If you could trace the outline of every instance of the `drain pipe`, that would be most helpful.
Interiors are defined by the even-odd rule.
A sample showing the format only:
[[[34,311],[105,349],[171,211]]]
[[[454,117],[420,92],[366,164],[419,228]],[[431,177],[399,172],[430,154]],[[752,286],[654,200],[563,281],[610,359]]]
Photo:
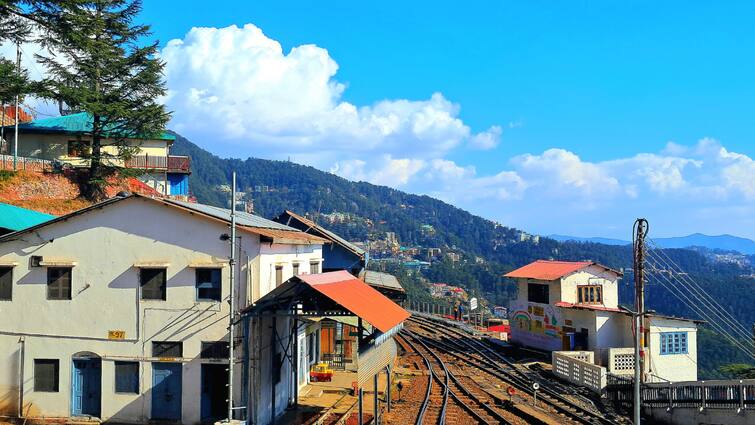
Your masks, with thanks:
[[[24,393],[24,375],[25,343],[25,336],[21,336],[19,339],[19,378],[18,409],[18,416],[19,418],[23,417]]]

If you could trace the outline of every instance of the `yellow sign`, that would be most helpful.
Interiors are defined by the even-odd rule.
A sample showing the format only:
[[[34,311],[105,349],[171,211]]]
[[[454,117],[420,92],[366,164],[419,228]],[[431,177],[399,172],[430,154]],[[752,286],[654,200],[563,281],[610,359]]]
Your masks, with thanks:
[[[125,331],[121,330],[109,330],[108,333],[108,339],[113,340],[121,340],[125,339],[126,334]]]

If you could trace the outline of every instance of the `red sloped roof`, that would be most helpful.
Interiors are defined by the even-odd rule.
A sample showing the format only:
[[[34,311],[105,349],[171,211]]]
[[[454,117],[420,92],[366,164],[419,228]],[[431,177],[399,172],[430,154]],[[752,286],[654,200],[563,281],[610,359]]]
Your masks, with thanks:
[[[299,279],[308,284],[313,288],[363,319],[382,332],[386,332],[393,328],[410,317],[408,312],[373,288],[346,271],[335,271],[326,273],[298,276]]]
[[[554,305],[561,308],[568,308],[583,309],[599,311],[622,312],[622,309],[616,308],[606,307],[602,305],[586,305],[576,304],[565,302],[558,302]]]
[[[553,261],[545,260],[538,260],[506,274],[504,277],[517,278],[529,278],[543,280],[555,280],[596,263],[587,261],[579,262]]]

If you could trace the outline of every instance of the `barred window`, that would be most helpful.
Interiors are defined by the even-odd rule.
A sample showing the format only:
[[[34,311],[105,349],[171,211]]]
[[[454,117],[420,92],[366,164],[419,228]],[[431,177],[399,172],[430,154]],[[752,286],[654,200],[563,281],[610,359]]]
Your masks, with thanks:
[[[200,358],[211,359],[224,359],[228,358],[229,354],[228,342],[222,341],[214,341],[210,342],[202,342],[201,347]]]
[[[160,358],[163,357],[179,358],[182,357],[182,342],[166,341],[160,342],[153,342],[152,347],[152,356]]]
[[[0,300],[12,300],[12,286],[13,282],[12,278],[13,274],[13,267],[0,267]]]

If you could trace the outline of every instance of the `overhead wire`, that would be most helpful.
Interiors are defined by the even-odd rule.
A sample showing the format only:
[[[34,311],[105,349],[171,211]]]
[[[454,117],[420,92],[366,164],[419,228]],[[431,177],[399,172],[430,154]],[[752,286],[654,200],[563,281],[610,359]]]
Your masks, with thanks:
[[[661,249],[653,243],[655,250],[647,252],[658,262],[662,263],[663,267],[669,270],[672,274],[677,276],[676,280],[683,280],[682,284],[687,283],[686,288],[695,293],[702,302],[709,305],[711,309],[725,324],[742,337],[749,340],[752,336],[742,324],[712,297],[696,282],[686,273],[682,272],[680,266],[676,263]],[[662,255],[666,259],[659,257]]]
[[[656,275],[652,272],[648,273],[659,279],[658,282],[680,301],[708,322],[711,327],[725,338],[729,340],[735,347],[741,350],[746,355],[755,360],[755,353],[748,345],[743,345],[741,341],[732,335],[726,330],[716,323],[716,321],[712,319],[691,300],[679,290],[662,275]]]
[[[715,320],[710,317],[712,316],[696,303],[682,290],[667,277],[663,273],[659,273],[655,264],[652,264],[652,269],[648,270],[648,274],[652,276],[675,297],[684,304],[707,321],[710,326],[750,357],[755,360],[755,347],[748,345],[744,345],[741,340],[734,336],[724,328]]]

